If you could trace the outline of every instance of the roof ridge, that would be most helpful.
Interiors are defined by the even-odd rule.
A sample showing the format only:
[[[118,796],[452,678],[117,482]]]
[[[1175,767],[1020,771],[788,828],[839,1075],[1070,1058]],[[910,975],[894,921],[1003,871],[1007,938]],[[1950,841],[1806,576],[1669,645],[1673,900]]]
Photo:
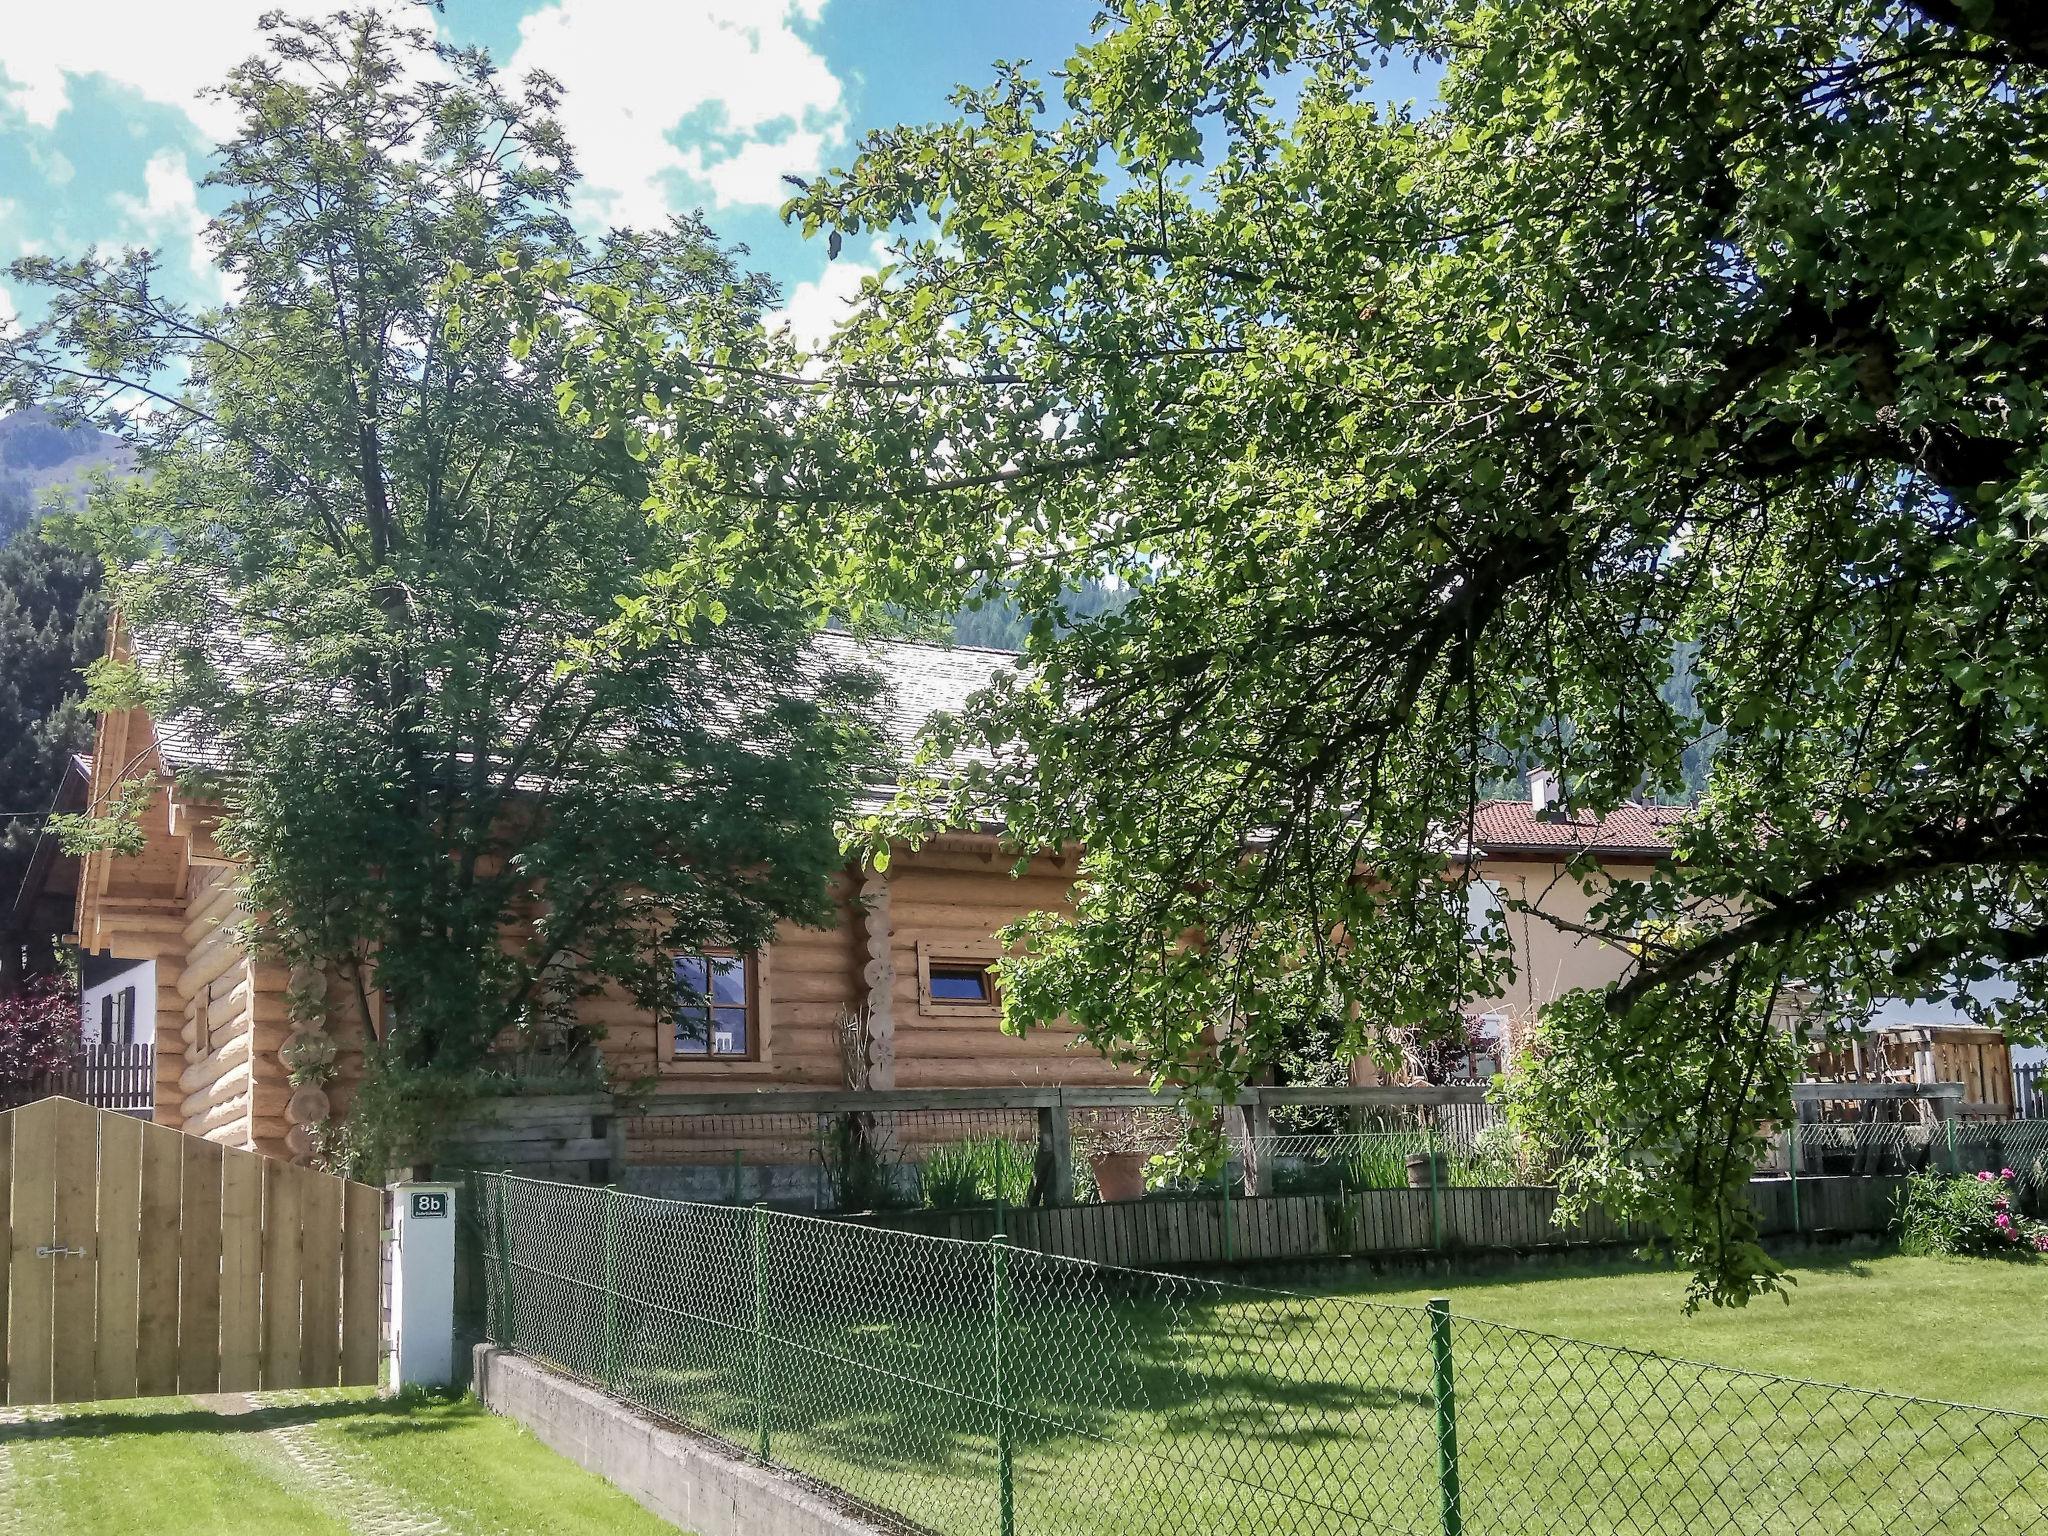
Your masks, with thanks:
[[[870,636],[844,630],[822,630],[817,633],[819,638],[839,638],[855,644],[896,647],[912,647],[943,652],[961,652],[1021,659],[1026,653],[1015,649],[927,639],[904,636]]]

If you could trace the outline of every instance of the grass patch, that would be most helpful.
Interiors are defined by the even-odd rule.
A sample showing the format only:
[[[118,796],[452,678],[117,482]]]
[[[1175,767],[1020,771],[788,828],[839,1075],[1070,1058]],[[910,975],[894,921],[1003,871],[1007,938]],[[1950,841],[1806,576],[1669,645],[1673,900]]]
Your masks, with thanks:
[[[511,1421],[490,1414],[472,1399],[417,1397],[385,1401],[366,1390],[291,1394],[252,1412],[221,1412],[221,1399],[159,1399],[31,1411],[32,1422],[0,1426],[0,1499],[21,1529],[63,1531],[68,1536],[123,1536],[143,1530],[169,1536],[346,1536],[366,1530],[415,1529],[437,1520],[451,1531],[480,1536],[653,1536],[674,1531],[609,1485],[560,1458]]]
[[[1560,1267],[1471,1269],[1434,1279],[1397,1276],[1338,1278],[1317,1288],[1366,1300],[1415,1305],[1439,1294],[1451,1299],[1453,1311],[1576,1338],[1813,1380],[2048,1415],[2048,1264],[2021,1260],[1919,1258],[1872,1253],[1798,1257],[1792,1299],[1684,1315],[1685,1273],[1626,1261],[1591,1262]]]
[[[1617,1263],[1438,1279],[1361,1279],[1308,1297],[1227,1289],[1204,1282],[1129,1276],[1020,1252],[1011,1254],[1003,1367],[1017,1530],[1118,1536],[1437,1531],[1436,1419],[1425,1296],[1451,1295],[1467,1530],[1585,1533],[1890,1536],[1897,1531],[2018,1534],[2048,1527],[2048,1421],[1917,1403],[1615,1351],[1610,1345],[1882,1389],[2025,1408],[2044,1406],[2034,1323],[2048,1297],[2048,1266],[1873,1258],[1805,1264],[1796,1301],[1686,1320],[1681,1275]],[[977,1536],[998,1528],[1000,1486],[989,1315],[987,1251],[803,1223],[771,1284],[766,1370],[773,1458],[946,1536]],[[685,1307],[653,1280],[615,1316],[617,1390],[658,1412],[752,1447],[756,1434],[751,1277],[684,1266],[706,1282]],[[594,1293],[579,1286],[523,1295],[524,1346],[596,1376],[607,1327]]]

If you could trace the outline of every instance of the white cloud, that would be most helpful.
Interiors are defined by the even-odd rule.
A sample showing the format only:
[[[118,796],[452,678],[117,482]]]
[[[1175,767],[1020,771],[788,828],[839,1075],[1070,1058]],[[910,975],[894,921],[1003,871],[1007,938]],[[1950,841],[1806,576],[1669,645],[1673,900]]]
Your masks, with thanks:
[[[0,105],[24,116],[32,127],[50,129],[70,104],[75,80],[97,74],[150,100],[181,108],[213,140],[225,139],[234,127],[234,114],[222,102],[197,100],[199,90],[218,83],[229,67],[257,50],[256,20],[273,6],[272,0],[184,0],[176,5],[157,0],[96,0],[89,18],[72,8],[60,6],[10,6],[4,55],[0,56]]]
[[[71,182],[75,174],[75,168],[69,158],[60,151],[53,149],[45,149],[32,141],[26,146],[30,162],[46,181],[55,186],[61,187]]]
[[[124,193],[114,194],[111,202],[143,242],[156,247],[183,240],[194,275],[211,275],[212,266],[200,237],[208,219],[197,203],[197,187],[183,152],[165,148],[151,157],[144,168],[144,194],[140,197]]]
[[[551,0],[520,23],[521,43],[508,66],[514,75],[538,68],[559,79],[566,90],[559,113],[586,181],[578,196],[580,210],[608,224],[652,224],[705,195],[720,206],[779,203],[787,194],[782,174],[813,175],[823,169],[825,153],[845,134],[841,83],[798,27],[816,22],[826,0],[673,0],[657,6],[634,0]],[[683,149],[671,137],[686,121],[712,142]]]
[[[830,263],[818,279],[793,285],[781,310],[770,320],[787,328],[794,339],[807,350],[817,351],[846,317],[863,281],[880,273],[885,254],[884,244],[878,239],[873,244],[874,260],[873,264],[845,258]]]

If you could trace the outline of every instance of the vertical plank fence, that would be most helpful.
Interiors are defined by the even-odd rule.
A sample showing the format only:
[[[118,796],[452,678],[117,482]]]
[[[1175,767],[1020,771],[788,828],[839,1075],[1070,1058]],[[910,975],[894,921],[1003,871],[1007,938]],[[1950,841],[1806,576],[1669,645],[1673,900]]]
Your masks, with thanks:
[[[32,1082],[0,1083],[0,1112],[52,1097],[66,1097],[99,1108],[143,1115],[153,1113],[155,1072],[152,1044],[85,1045],[66,1066],[37,1076]]]
[[[2036,1062],[2016,1065],[2013,1069],[2014,1089],[2014,1113],[2016,1117],[2030,1119],[2048,1119],[2048,1077],[2044,1077],[2044,1072],[2048,1072],[2048,1064]]]
[[[60,1097],[0,1113],[0,1224],[6,1261],[0,1284],[0,1396],[14,1406],[184,1393],[375,1384],[379,1355],[382,1192]]]

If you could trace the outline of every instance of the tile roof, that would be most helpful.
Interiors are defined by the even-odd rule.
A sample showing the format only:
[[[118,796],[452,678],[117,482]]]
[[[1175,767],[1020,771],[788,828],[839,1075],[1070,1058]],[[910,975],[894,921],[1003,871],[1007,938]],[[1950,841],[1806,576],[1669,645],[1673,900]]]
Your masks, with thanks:
[[[1673,829],[1686,812],[1685,806],[1622,804],[1602,818],[1585,811],[1555,811],[1539,816],[1526,799],[1482,801],[1473,810],[1471,840],[1483,853],[1533,852],[1570,854],[1584,852],[1613,856],[1659,857],[1672,849]]]

